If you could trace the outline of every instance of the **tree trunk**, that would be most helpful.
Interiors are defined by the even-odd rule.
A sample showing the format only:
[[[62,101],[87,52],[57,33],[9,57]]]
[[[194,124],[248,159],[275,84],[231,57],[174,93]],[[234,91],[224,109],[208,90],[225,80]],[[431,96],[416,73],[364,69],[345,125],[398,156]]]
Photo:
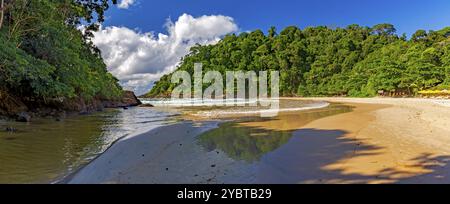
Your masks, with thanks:
[[[1,30],[2,26],[4,18],[4,0],[1,0],[0,11],[0,28]]]

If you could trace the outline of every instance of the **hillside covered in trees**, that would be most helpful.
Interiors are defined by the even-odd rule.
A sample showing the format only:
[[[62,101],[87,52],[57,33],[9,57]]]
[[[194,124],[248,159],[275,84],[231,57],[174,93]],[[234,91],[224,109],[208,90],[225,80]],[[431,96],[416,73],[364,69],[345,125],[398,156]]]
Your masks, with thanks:
[[[1,0],[0,27],[0,115],[13,115],[34,108],[53,106],[53,108],[72,109],[76,111],[84,111],[99,108],[100,104],[94,104],[102,101],[119,99],[123,93],[117,79],[108,72],[99,51],[91,42],[92,32],[97,30],[99,25],[104,19],[104,13],[112,2],[116,4],[116,0],[111,1],[107,0]],[[81,25],[85,25],[84,32],[79,29]]]
[[[273,70],[280,70],[280,94],[284,96],[351,96],[368,97],[377,95],[381,90],[385,93],[401,92],[407,95],[414,95],[423,90],[433,88],[447,88],[450,84],[450,27],[437,31],[418,30],[409,40],[405,35],[401,36],[397,35],[394,26],[389,24],[381,24],[370,28],[357,25],[351,25],[345,28],[332,29],[327,27],[309,27],[302,30],[296,27],[287,27],[277,35],[275,28],[270,29],[266,36],[260,29],[253,32],[228,35],[216,45],[200,46],[193,47],[190,54],[183,59],[177,70],[185,70],[193,74],[194,63],[202,62],[204,71],[215,70],[223,72],[230,70],[254,71]],[[169,96],[176,84],[170,84],[171,74],[162,77],[145,97],[158,97]]]

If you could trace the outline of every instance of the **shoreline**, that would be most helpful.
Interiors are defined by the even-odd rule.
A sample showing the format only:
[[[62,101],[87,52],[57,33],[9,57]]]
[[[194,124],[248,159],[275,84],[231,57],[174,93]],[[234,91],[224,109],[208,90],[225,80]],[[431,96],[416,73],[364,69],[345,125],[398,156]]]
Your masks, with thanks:
[[[83,167],[111,146],[111,144],[121,138],[147,132],[155,127],[172,123],[176,121],[169,118],[177,117],[176,113],[167,113],[152,109],[143,107],[131,107],[128,109],[106,109],[102,112],[98,112],[87,115],[68,116],[65,120],[57,121],[51,118],[37,118],[29,123],[23,123],[12,121],[0,121],[1,128],[12,127],[14,132],[9,132],[0,130],[0,146],[3,162],[0,168],[0,180],[4,183],[56,183],[80,168]],[[167,117],[171,120],[166,120]]]
[[[320,100],[350,104],[355,104],[356,108],[354,112],[322,119],[308,124],[305,128],[338,129],[348,131],[341,139],[352,139],[358,143],[351,155],[323,167],[329,171],[337,171],[343,174],[364,175],[365,180],[355,182],[370,183],[450,183],[450,179],[447,175],[450,169],[447,163],[450,153],[450,130],[448,126],[450,122],[450,109],[446,106],[450,100],[413,99],[375,98],[369,99],[353,98],[321,98]],[[384,107],[368,111],[363,110],[372,107],[379,106],[381,103]],[[435,101],[446,102],[441,105]],[[351,124],[343,123],[350,120]],[[361,114],[354,114],[360,110]],[[309,98],[314,101],[318,98]],[[366,178],[371,176],[375,179]]]
[[[298,100],[317,100],[354,106],[353,112],[343,113],[314,120],[293,131],[293,137],[284,145],[265,156],[265,160],[276,158],[275,163],[285,164],[290,163],[303,165],[301,169],[291,168],[286,171],[295,171],[289,180],[278,174],[273,169],[285,167],[260,162],[256,165],[230,159],[225,153],[219,150],[205,153],[198,145],[195,138],[206,131],[217,128],[219,122],[203,122],[207,127],[196,126],[194,122],[186,122],[158,128],[126,140],[119,140],[96,159],[78,171],[66,183],[450,183],[445,175],[448,171],[445,158],[450,157],[450,148],[446,147],[450,142],[450,132],[446,126],[449,122],[450,110],[444,105],[434,103],[432,99],[398,99],[372,98],[368,99],[354,98],[288,98]],[[299,159],[287,156],[286,152],[296,155]],[[182,165],[183,171],[171,171]],[[307,163],[313,158],[312,164]],[[181,142],[188,145],[183,146]]]
[[[105,152],[99,155],[88,164],[81,168],[77,171],[61,180],[59,183],[74,184],[93,184],[100,183],[104,184],[123,183],[148,183],[149,179],[154,179],[149,176],[144,178],[141,177],[137,179],[136,177],[143,176],[141,171],[139,174],[139,167],[138,163],[142,163],[145,159],[158,159],[156,152],[161,153],[161,148],[166,149],[170,148],[174,150],[169,152],[170,155],[175,151],[181,151],[189,145],[195,145],[192,141],[197,135],[217,127],[219,122],[210,121],[208,122],[204,121],[202,126],[194,122],[187,122],[187,121],[171,125],[163,126],[150,130],[149,132],[129,137],[123,137],[112,144]],[[169,177],[177,176],[173,172],[175,168],[170,168],[171,164],[152,169],[160,174],[167,172]],[[136,171],[133,176],[134,182],[130,181],[131,177],[125,178],[123,171],[129,170],[134,167]],[[171,181],[167,178],[160,181],[163,184]],[[130,146],[135,150],[139,152],[128,151]],[[121,163],[114,163],[114,160],[119,160]],[[154,141],[148,141],[150,136]],[[192,155],[188,155],[192,161]],[[165,163],[158,160],[157,162]],[[192,173],[192,177],[196,176]],[[215,154],[210,155],[215,157]],[[149,146],[154,148],[148,148]]]

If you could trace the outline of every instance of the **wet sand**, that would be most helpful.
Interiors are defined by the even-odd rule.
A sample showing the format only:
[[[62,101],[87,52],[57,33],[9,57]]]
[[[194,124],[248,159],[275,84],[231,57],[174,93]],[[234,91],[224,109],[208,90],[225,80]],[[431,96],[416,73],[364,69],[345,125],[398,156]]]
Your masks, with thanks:
[[[448,107],[430,100],[388,99],[368,99],[311,98],[307,100],[322,100],[342,103],[354,110],[331,112],[327,110],[292,113],[268,120],[252,120],[220,124],[216,122],[185,122],[156,129],[150,132],[124,140],[119,141],[102,155],[70,178],[67,183],[296,183],[450,183],[450,140],[450,111]]]

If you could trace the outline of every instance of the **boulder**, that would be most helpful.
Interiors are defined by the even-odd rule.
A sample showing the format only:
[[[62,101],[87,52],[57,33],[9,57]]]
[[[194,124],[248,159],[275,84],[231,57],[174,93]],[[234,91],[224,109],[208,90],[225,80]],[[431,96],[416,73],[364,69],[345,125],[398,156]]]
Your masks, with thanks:
[[[31,117],[30,114],[29,114],[26,112],[22,112],[18,114],[17,115],[16,121],[19,122],[29,122],[31,121]]]
[[[63,121],[67,116],[66,112],[65,111],[61,111],[60,113],[59,111],[57,115],[56,113],[56,121]]]
[[[123,106],[128,106],[126,107],[133,106],[138,106],[142,104],[142,102],[138,99],[134,93],[135,92],[129,91],[124,91],[121,102],[123,103]]]
[[[124,109],[129,107],[138,106],[142,104],[142,102],[135,96],[134,92],[130,91],[124,91],[124,92],[121,98],[116,100],[108,100],[102,101],[103,107],[108,108],[124,108]]]

